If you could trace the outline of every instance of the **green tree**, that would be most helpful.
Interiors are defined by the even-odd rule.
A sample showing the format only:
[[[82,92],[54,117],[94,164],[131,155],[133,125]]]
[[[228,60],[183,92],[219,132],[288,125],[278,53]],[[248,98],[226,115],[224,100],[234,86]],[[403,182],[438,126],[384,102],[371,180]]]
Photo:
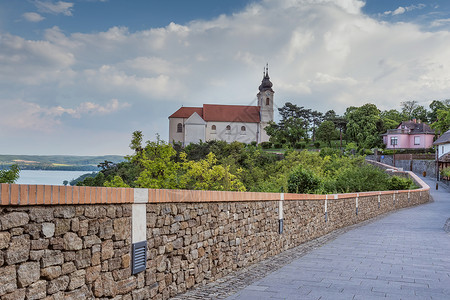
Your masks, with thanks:
[[[389,110],[381,111],[380,116],[383,122],[384,131],[385,131],[389,129],[393,129],[397,128],[402,121],[406,121],[408,119],[402,113],[394,109]]]
[[[350,140],[356,142],[359,148],[372,148],[381,144],[381,140],[380,135],[383,131],[383,125],[378,108],[373,104],[368,103],[360,107],[352,107],[348,108],[345,117],[347,120],[347,135]]]
[[[317,130],[317,138],[320,140],[327,142],[328,146],[331,147],[331,141],[337,138],[339,133],[336,131],[335,124],[331,121],[323,121]]]
[[[430,110],[428,114],[428,118],[429,122],[433,123],[433,122],[437,121],[438,117],[438,110],[443,110],[450,109],[450,100],[438,101],[439,100],[434,100],[429,104]]]
[[[20,171],[19,166],[15,164],[12,164],[9,169],[5,170],[0,170],[0,183],[15,183],[18,178],[19,180],[19,175]]]
[[[450,128],[450,108],[446,109],[438,109],[437,112],[437,121],[432,124],[431,123],[431,127],[442,134],[449,130]]]
[[[404,114],[407,119],[409,120],[413,119],[413,113],[415,109],[419,106],[417,101],[413,100],[415,101],[407,101],[401,102],[402,114]]]

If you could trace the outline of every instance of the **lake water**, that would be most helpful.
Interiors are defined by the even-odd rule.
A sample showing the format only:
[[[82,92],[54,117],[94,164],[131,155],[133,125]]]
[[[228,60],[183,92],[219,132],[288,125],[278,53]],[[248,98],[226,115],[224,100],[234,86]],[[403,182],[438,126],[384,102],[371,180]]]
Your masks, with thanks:
[[[60,171],[38,170],[21,170],[19,174],[19,178],[16,183],[21,184],[31,184],[54,185],[63,185],[64,180],[70,181],[77,178],[82,175],[88,173],[92,173],[92,171]]]

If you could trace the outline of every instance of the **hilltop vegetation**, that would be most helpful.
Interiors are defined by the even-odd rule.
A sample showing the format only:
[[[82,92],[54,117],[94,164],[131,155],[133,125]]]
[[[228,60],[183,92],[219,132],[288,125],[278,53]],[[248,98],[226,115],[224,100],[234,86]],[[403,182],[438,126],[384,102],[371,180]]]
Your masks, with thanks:
[[[183,148],[179,145],[172,146],[160,140],[146,142],[146,146],[142,145],[143,137],[141,131],[135,131],[130,146],[134,154],[126,157],[126,161],[118,164],[104,164],[102,169],[96,177],[88,177],[77,185],[177,189],[249,191],[309,193],[336,193],[415,188],[413,182],[409,179],[388,176],[385,172],[366,164],[363,156],[342,155],[336,149],[326,148],[319,152],[287,150],[283,156],[266,152],[259,146],[235,142],[228,144],[222,141],[210,141],[205,143],[193,144]]]
[[[21,170],[56,170],[79,171],[97,171],[99,162],[105,161],[118,162],[124,161],[124,157],[115,155],[99,156],[78,156],[56,155],[47,155],[43,156],[37,155],[0,155],[0,168],[6,168],[12,165],[18,165]]]

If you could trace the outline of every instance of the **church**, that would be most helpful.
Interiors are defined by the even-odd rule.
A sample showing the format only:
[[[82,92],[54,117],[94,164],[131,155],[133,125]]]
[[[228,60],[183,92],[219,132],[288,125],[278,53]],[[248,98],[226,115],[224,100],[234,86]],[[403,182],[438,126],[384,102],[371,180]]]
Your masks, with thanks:
[[[264,70],[263,77],[257,96],[257,106],[227,105],[205,104],[201,107],[182,107],[169,116],[169,142],[174,143],[180,143],[184,146],[202,141],[219,140],[225,141],[229,143],[235,141],[246,143],[256,142],[259,143],[269,141],[269,137],[264,129],[274,118],[273,106],[274,92],[272,88],[273,85],[270,79],[267,65]]]

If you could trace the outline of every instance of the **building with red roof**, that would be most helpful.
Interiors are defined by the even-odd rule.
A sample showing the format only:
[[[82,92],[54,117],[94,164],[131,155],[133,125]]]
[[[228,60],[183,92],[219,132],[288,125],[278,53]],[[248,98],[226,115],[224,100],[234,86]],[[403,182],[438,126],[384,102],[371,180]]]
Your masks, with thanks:
[[[268,72],[267,66],[264,71],[263,78],[257,96],[258,102],[258,106],[228,105],[205,104],[201,107],[181,107],[169,117],[169,141],[172,143],[180,143],[184,146],[193,143],[203,142],[211,140],[222,140],[228,142],[237,141],[247,143],[255,142],[259,143],[270,140],[264,129],[273,118],[273,103],[274,93]]]

